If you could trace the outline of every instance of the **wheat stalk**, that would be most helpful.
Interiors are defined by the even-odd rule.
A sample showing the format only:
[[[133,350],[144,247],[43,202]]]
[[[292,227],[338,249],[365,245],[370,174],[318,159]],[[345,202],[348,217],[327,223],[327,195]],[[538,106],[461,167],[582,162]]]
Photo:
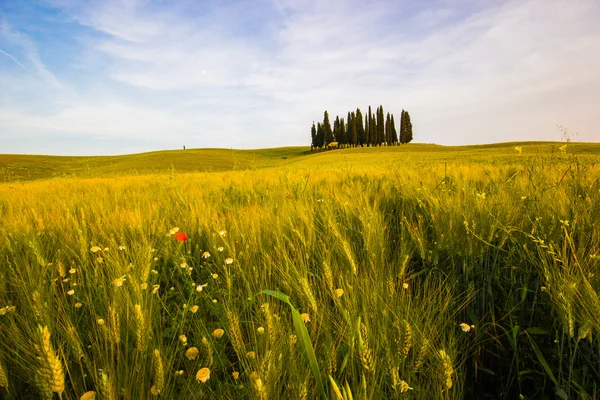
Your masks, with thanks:
[[[102,393],[103,399],[108,400],[116,400],[115,391],[114,391],[112,379],[110,378],[106,372],[102,372],[101,375]]]
[[[453,385],[452,376],[454,372],[452,361],[449,355],[444,350],[440,350],[439,355],[442,360],[443,369],[443,373],[445,378],[445,390],[450,389]]]
[[[134,308],[134,312],[136,325],[136,332],[137,346],[138,350],[143,350],[146,346],[146,340],[147,336],[146,329],[146,319],[141,305],[136,304]]]
[[[164,369],[161,355],[159,350],[155,349],[153,352],[154,365],[155,369],[155,383],[150,390],[153,395],[159,395],[164,389]]]
[[[41,353],[39,357],[40,363],[40,374],[45,380],[48,389],[55,393],[62,394],[65,387],[65,377],[62,363],[54,351],[50,338],[50,332],[46,326],[43,327],[39,326],[38,328],[40,336],[40,346],[36,348]]]
[[[119,344],[120,342],[120,321],[119,316],[116,309],[112,306],[109,306],[109,319],[112,336],[115,344]]]
[[[1,360],[0,362],[0,388],[5,387],[3,388],[8,388],[8,379],[6,370]]]

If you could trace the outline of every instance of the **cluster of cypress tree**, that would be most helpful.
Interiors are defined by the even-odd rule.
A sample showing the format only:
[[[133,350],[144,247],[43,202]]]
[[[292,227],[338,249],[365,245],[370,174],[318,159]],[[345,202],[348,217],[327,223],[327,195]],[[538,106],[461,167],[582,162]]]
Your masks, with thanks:
[[[332,129],[327,110],[324,114],[323,122],[313,123],[311,129],[311,149],[324,149],[334,147],[381,146],[385,145],[389,146],[408,143],[413,140],[412,127],[409,113],[402,109],[399,130],[399,136],[395,126],[394,116],[388,112],[386,117],[382,105],[377,108],[376,113],[372,113],[370,105],[368,114],[364,116],[358,107],[356,111],[348,112],[346,120],[336,115]]]

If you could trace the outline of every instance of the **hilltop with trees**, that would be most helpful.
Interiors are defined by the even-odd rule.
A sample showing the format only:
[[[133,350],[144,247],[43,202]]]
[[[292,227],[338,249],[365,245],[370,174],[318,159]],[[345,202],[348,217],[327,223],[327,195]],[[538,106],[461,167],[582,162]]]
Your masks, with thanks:
[[[392,146],[409,143],[413,140],[412,125],[409,113],[402,109],[400,123],[397,131],[394,115],[389,113],[385,114],[381,104],[374,114],[370,105],[364,119],[360,108],[348,112],[346,118],[336,116],[332,128],[328,111],[324,111],[323,121],[311,124],[311,150],[317,150],[338,148],[359,147]]]

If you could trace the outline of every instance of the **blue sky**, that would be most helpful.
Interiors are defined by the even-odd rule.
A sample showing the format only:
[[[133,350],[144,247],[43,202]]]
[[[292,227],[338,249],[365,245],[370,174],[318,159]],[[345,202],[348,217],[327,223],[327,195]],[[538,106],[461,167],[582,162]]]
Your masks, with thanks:
[[[578,141],[600,141],[600,2],[593,0],[241,0],[140,1],[132,0],[55,0],[41,1],[1,0],[0,5],[0,153],[101,155],[190,147],[257,148],[309,144],[311,122],[322,119],[323,110],[343,116],[351,109],[380,105],[398,116],[403,108],[410,112],[416,141],[449,145],[521,140],[561,140],[557,124],[565,125]]]

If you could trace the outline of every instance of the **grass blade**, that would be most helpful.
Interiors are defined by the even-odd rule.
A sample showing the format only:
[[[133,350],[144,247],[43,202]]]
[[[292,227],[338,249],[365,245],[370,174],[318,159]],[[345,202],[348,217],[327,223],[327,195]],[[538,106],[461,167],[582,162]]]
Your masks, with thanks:
[[[328,398],[326,394],[321,375],[314,351],[311,340],[304,322],[299,312],[291,303],[289,296],[281,292],[269,290],[263,290],[257,294],[264,294],[272,296],[288,304],[291,309],[294,328],[296,333],[301,351],[313,374],[316,380],[320,390],[322,398],[326,399]]]

